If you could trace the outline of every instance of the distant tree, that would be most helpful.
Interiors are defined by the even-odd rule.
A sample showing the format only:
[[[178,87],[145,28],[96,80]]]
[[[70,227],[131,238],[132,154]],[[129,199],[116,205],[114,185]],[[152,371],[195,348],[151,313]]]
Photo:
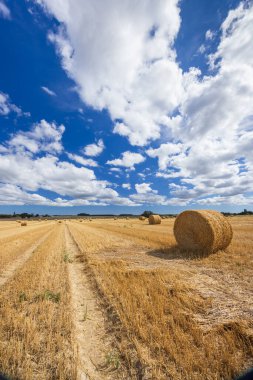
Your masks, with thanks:
[[[23,213],[19,214],[16,214],[17,217],[19,215],[22,219],[27,218],[35,217],[34,216],[34,215],[32,212],[31,214],[27,213]]]
[[[146,219],[147,218],[154,213],[151,211],[145,211],[142,213],[142,217],[143,215]]]

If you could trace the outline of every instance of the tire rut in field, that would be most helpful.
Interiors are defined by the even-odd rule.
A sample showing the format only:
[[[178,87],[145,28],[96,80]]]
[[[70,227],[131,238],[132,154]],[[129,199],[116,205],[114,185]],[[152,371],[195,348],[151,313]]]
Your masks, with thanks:
[[[22,267],[33,254],[36,249],[45,241],[52,232],[51,230],[44,235],[35,243],[30,247],[22,254],[15,260],[9,264],[7,266],[1,274],[0,272],[0,287],[2,286],[13,277],[18,270]]]
[[[119,379],[118,374],[110,368],[110,364],[108,362],[108,358],[114,351],[112,338],[106,333],[105,318],[104,313],[100,306],[96,295],[90,282],[87,270],[84,263],[78,259],[81,253],[70,232],[65,224],[65,236],[66,252],[69,262],[68,267],[73,313],[73,322],[75,330],[75,336],[78,354],[78,380],[110,380]]]

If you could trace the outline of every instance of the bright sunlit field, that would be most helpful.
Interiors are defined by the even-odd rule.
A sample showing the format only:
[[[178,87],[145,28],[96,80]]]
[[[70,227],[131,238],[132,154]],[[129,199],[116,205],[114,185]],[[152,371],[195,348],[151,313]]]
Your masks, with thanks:
[[[174,218],[162,220],[162,224],[150,226],[147,222],[136,219],[116,219],[68,220],[28,221],[26,226],[21,227],[20,223],[12,221],[0,222],[0,372],[14,379],[82,379],[86,373],[89,379],[231,379],[253,365],[253,326],[252,321],[253,289],[253,217],[230,217],[234,233],[232,243],[227,249],[205,257],[199,257],[190,252],[181,252],[177,246],[173,234]]]

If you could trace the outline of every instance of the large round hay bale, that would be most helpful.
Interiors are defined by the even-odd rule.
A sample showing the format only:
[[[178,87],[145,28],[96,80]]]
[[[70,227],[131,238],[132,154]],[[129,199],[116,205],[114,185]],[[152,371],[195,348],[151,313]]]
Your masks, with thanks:
[[[27,222],[21,222],[21,226],[27,226]]]
[[[144,216],[140,216],[139,219],[139,220],[144,221],[146,218]]]
[[[177,216],[174,225],[174,234],[178,244],[182,249],[198,251],[202,251],[207,253],[211,253],[226,248],[231,242],[233,235],[232,227],[226,217],[225,217],[219,212],[211,210],[189,210],[183,212]]]
[[[149,224],[161,224],[161,219],[160,215],[150,215],[149,218]]]

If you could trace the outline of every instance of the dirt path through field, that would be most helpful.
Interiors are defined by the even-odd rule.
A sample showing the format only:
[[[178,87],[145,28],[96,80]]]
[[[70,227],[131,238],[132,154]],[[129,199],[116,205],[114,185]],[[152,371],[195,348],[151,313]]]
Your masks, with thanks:
[[[115,369],[111,368],[110,358],[115,354],[112,338],[106,333],[105,319],[105,315],[98,302],[97,297],[90,282],[88,272],[84,262],[79,261],[80,252],[67,226],[65,224],[65,239],[66,247],[65,258],[69,263],[68,269],[72,301],[73,315],[73,320],[75,328],[75,334],[79,359],[78,380],[109,380],[120,379],[119,375]]]
[[[22,254],[19,255],[19,257],[8,265],[7,266],[1,274],[0,272],[0,287],[4,285],[7,281],[11,279],[14,275],[26,262],[32,255],[37,248],[46,240],[51,233],[53,231],[50,231],[45,234],[35,243],[30,247]]]

